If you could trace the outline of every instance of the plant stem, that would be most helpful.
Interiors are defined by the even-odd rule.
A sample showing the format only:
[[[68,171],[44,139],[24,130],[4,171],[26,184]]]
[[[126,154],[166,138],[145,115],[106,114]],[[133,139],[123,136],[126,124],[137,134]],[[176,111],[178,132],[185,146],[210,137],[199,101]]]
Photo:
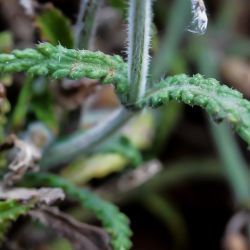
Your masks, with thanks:
[[[131,118],[133,113],[128,111],[123,108],[119,108],[105,121],[99,124],[93,128],[86,132],[79,131],[72,135],[70,137],[51,145],[45,152],[41,161],[41,165],[44,170],[49,167],[54,166],[67,162],[71,160],[82,153],[90,150],[99,144],[117,131],[126,122]]]
[[[147,0],[143,1],[139,0],[130,0],[129,17],[129,53],[128,57],[129,63],[128,77],[131,83],[130,90],[130,101],[133,102],[144,95],[146,87],[147,76],[149,56],[150,32],[151,24],[151,0]],[[132,113],[122,108],[117,111],[105,122],[84,133],[79,132],[69,138],[63,142],[59,142],[53,145],[45,152],[41,162],[42,168],[47,168],[53,165],[57,165],[69,161],[76,156],[83,152],[85,152],[107,138],[120,128],[132,115]]]
[[[128,78],[130,86],[129,97],[129,102],[134,103],[140,98],[144,96],[146,88],[149,63],[150,32],[151,31],[152,13],[152,0],[130,0],[129,11],[129,27],[128,50]]]
[[[138,98],[143,96],[146,88],[149,54],[151,20],[151,0],[147,0],[143,1],[139,0],[130,0],[129,17],[129,45],[128,58],[129,62],[128,77],[130,81],[130,95],[129,97],[131,102],[136,102]],[[120,128],[133,114],[123,108],[120,109],[104,123],[97,126],[85,133],[77,133],[63,142],[59,142],[51,146],[44,155],[41,162],[41,166],[45,168],[62,163],[66,162],[83,152],[85,152],[107,138]]]
[[[96,18],[96,14],[99,8],[103,2],[103,0],[81,0],[80,3],[79,8],[79,12],[77,16],[77,20],[75,25],[74,36],[74,40],[75,44],[74,47],[80,49],[91,49],[90,47],[92,43],[92,39],[95,33],[96,29],[96,24],[95,20]]]
[[[236,143],[235,139],[232,134],[232,133],[226,124],[216,125],[214,122],[210,121],[210,129],[215,143],[221,159],[224,164],[227,175],[238,202],[240,204],[244,203],[249,197],[249,187],[248,182],[249,180],[248,175],[247,166],[242,156],[238,146]]]
[[[83,33],[84,25],[84,18],[89,0],[80,0],[79,5],[79,11],[77,17],[76,23],[74,29],[74,48],[79,48],[80,50],[79,44],[80,46],[81,37],[82,31]]]

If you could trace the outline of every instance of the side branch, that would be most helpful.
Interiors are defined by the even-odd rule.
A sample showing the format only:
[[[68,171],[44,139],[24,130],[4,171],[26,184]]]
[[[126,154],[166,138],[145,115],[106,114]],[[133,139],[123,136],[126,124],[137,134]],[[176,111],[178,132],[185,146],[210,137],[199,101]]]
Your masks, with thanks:
[[[222,85],[216,80],[212,78],[205,79],[202,75],[198,74],[191,77],[183,74],[168,78],[157,85],[147,93],[146,97],[140,100],[137,104],[137,108],[142,108],[146,106],[156,107],[172,100],[180,101],[192,106],[197,105],[206,110],[216,121],[220,121],[224,119],[229,122],[240,136],[250,145],[250,102],[242,97],[244,96],[239,92],[230,88],[226,85]]]
[[[85,77],[99,80],[104,84],[113,83],[118,93],[124,93],[127,88],[127,67],[120,56],[113,56],[107,55],[101,52],[94,52],[83,50],[66,49],[60,45],[54,46],[48,43],[42,43],[37,45],[36,49],[15,50],[10,54],[0,54],[0,73],[26,72],[31,75],[38,76],[48,76],[54,79],[68,78],[76,80]]]

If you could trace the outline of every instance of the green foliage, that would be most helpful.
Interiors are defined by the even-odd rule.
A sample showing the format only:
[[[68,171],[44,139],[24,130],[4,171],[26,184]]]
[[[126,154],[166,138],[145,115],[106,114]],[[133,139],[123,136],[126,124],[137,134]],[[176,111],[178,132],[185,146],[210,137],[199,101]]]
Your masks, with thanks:
[[[70,21],[63,15],[61,11],[52,6],[49,6],[48,8],[44,10],[41,14],[36,17],[35,22],[36,26],[38,27],[43,41],[47,41],[54,45],[60,44],[68,48],[73,48],[74,43],[73,39],[73,35],[71,30]]]
[[[147,96],[138,101],[136,104],[126,104],[128,89],[126,74],[126,65],[119,56],[113,56],[106,55],[100,52],[92,52],[84,50],[79,51],[70,49],[66,49],[60,45],[56,47],[47,43],[37,45],[37,50],[27,49],[22,51],[18,50],[13,51],[12,54],[0,54],[0,70],[7,73],[25,71],[32,75],[46,75],[57,79],[67,77],[74,79],[85,77],[93,79],[99,79],[104,83],[113,83],[121,97],[121,100],[125,105],[141,109],[147,106],[156,107],[173,99],[181,101],[189,105],[197,105],[203,108],[217,120],[226,119],[246,142],[250,145],[250,102],[244,99],[241,93],[224,85],[220,85],[218,81],[212,78],[206,79],[202,76],[198,74],[192,77],[185,75],[180,75],[169,77],[149,90]]]
[[[69,49],[75,47],[88,47],[93,30],[95,13],[100,3],[96,1],[88,2],[86,21],[84,15],[79,19],[78,30],[74,41],[69,20],[58,10],[51,6],[35,17],[35,22],[40,32],[42,39],[51,42],[38,44],[36,49],[15,50],[10,54],[0,54],[0,73],[26,72],[29,76],[19,96],[16,108],[13,113],[12,127],[18,127],[24,124],[28,111],[32,111],[36,117],[52,129],[57,127],[57,122],[54,115],[53,102],[47,85],[42,93],[34,93],[35,77],[41,76],[56,79],[69,78],[75,80],[85,77],[98,80],[104,84],[113,83],[121,102],[128,110],[122,107],[122,112],[99,130],[94,128],[83,132],[81,137],[76,133],[76,140],[71,140],[73,133],[61,144],[53,141],[55,147],[53,152],[53,144],[43,155],[39,165],[43,166],[44,159],[50,161],[55,165],[61,160],[70,161],[83,152],[86,153],[74,172],[79,177],[83,173],[86,180],[104,173],[109,173],[110,169],[98,169],[102,162],[103,154],[99,159],[97,153],[114,153],[122,157],[118,160],[119,166],[124,165],[128,162],[136,166],[142,164],[142,157],[140,152],[130,140],[123,136],[117,136],[100,146],[100,140],[109,138],[114,131],[119,129],[132,115],[132,111],[141,110],[147,107],[156,108],[173,100],[179,101],[192,106],[198,106],[206,110],[216,121],[227,120],[241,137],[250,145],[250,102],[244,99],[242,94],[224,85],[220,85],[218,81],[211,78],[205,79],[200,73],[191,77],[183,74],[169,77],[154,86],[154,80],[172,67],[173,58],[178,58],[177,47],[184,31],[183,27],[189,17],[187,9],[189,3],[178,0],[173,6],[170,17],[168,31],[164,39],[163,45],[155,59],[153,65],[149,65],[149,56],[151,20],[151,0],[130,0],[128,52],[128,65],[118,56],[110,56],[100,52]],[[25,179],[35,185],[45,185],[62,188],[70,197],[80,202],[81,206],[90,210],[100,219],[111,238],[111,244],[115,250],[127,250],[131,248],[129,221],[126,216],[119,211],[117,207],[103,200],[88,190],[76,187],[72,183],[54,175],[38,173],[30,175]],[[0,240],[2,240],[10,223],[29,210],[30,206],[11,201],[1,201],[0,206]],[[176,236],[184,226],[168,205],[156,196],[149,197],[146,191],[147,198],[145,202],[149,208],[168,223],[170,217],[174,218],[172,226],[175,230]],[[178,107],[168,105],[172,112],[160,120],[157,128],[158,136],[155,141],[159,148],[164,144],[162,138],[166,138],[178,119]],[[79,174],[83,164],[87,165],[84,158],[88,152],[97,158],[97,168],[91,168],[92,173],[87,176],[86,172]],[[0,34],[0,51],[9,51],[8,45],[10,41],[9,34]],[[112,5],[124,12],[126,2],[109,0]],[[228,166],[234,168],[236,156],[230,151],[231,158],[224,154],[229,161]],[[176,178],[169,178],[169,174],[165,176],[161,173],[157,180],[158,184],[160,179],[165,182],[167,177],[176,183]],[[152,88],[148,89],[148,67],[151,67]],[[182,173],[192,174],[192,169],[184,169],[176,174]],[[1,102],[0,112],[5,113],[7,109]],[[244,198],[248,196],[248,189],[239,192],[244,192]],[[238,182],[233,189],[242,188]],[[155,147],[155,156],[160,149]],[[69,177],[68,171],[64,177]],[[162,112],[167,113],[165,107]],[[222,143],[221,147],[227,149]],[[193,173],[197,174],[197,168]],[[200,53],[204,58],[208,58]]]
[[[20,216],[25,214],[29,211],[30,207],[30,205],[25,205],[12,200],[9,200],[5,201],[0,201],[0,244],[4,239],[5,234],[9,227],[10,223],[18,219],[19,217]]]
[[[4,73],[25,72],[33,76],[49,76],[55,79],[68,78],[76,80],[85,77],[100,80],[103,84],[112,83],[117,87],[118,92],[124,92],[127,87],[126,67],[120,56],[110,56],[100,52],[93,52],[85,50],[80,50],[66,49],[60,45],[54,46],[48,43],[40,43],[36,49],[15,50],[10,54],[0,54],[0,71]]]
[[[148,93],[146,97],[138,102],[137,105],[140,109],[146,106],[157,107],[172,100],[177,100],[192,106],[196,105],[205,109],[216,121],[227,120],[234,128],[239,135],[250,145],[250,102],[244,99],[241,93],[224,85],[220,85],[218,81],[212,78],[205,79],[202,75],[198,74],[191,77],[183,74],[170,77],[158,84],[151,90]]]
[[[93,212],[96,216],[102,223],[104,227],[109,234],[111,238],[111,243],[114,249],[115,250],[126,250],[130,249],[131,245],[130,237],[132,233],[129,227],[129,220],[124,214],[120,212],[116,206],[108,202],[103,200],[96,195],[86,189],[78,188],[71,183],[57,176],[51,174],[41,173],[34,174],[30,174],[24,179],[33,185],[38,185],[54,187],[58,187],[64,190],[67,195],[79,201],[83,207],[88,209]]]

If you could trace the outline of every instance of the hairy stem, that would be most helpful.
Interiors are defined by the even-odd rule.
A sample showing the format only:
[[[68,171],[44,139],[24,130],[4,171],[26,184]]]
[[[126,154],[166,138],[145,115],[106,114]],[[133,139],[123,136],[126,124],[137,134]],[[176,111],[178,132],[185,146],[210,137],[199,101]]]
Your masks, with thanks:
[[[152,13],[152,5],[151,0],[130,0],[129,11],[129,27],[128,50],[128,80],[130,85],[129,98],[129,102],[134,103],[140,98],[144,96],[146,90],[147,78],[149,63],[149,55],[150,37]]]
[[[235,194],[238,204],[243,205],[246,203],[249,198],[250,194],[249,184],[248,168],[244,160],[233,136],[230,130],[226,125],[227,124],[215,125],[211,120],[210,125],[211,132],[218,150],[219,154],[224,166],[229,180],[232,188]]]

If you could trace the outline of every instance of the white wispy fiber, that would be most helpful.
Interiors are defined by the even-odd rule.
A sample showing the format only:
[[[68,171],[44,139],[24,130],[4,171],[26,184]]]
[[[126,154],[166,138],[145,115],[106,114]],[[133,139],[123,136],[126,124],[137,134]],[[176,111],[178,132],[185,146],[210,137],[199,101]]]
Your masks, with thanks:
[[[203,35],[206,31],[208,23],[208,19],[206,11],[206,8],[204,3],[203,0],[191,0],[192,10],[192,16],[191,27],[188,28],[188,31],[198,34]]]

